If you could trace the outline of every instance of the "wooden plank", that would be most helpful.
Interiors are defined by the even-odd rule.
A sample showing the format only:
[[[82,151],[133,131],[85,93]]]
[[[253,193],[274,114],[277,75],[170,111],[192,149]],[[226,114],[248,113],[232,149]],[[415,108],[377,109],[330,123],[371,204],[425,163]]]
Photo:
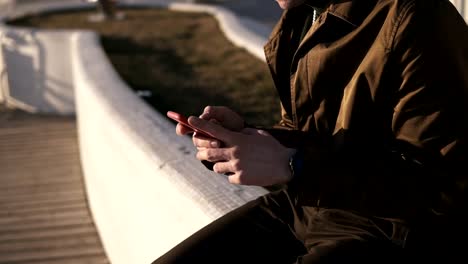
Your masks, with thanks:
[[[47,244],[42,240],[31,240],[11,241],[8,243],[4,243],[0,244],[0,253],[14,253],[18,254],[22,251],[31,250],[42,250],[57,249],[62,247],[66,247],[68,248],[81,245],[81,246],[86,245],[94,247],[100,247],[100,241],[96,236],[92,235],[87,236],[83,236],[78,240],[72,237],[63,237],[59,239],[49,239]]]
[[[20,111],[0,110],[0,264],[39,264],[43,263],[52,264],[109,264],[92,219],[87,202],[79,155],[75,118],[30,114]]]
[[[85,211],[68,211],[64,212],[63,211],[50,215],[40,215],[40,214],[21,216],[15,215],[11,215],[7,217],[0,218],[0,225],[5,226],[12,226],[35,225],[39,225],[45,223],[56,225],[72,223],[85,223],[89,221],[90,217],[89,212]]]

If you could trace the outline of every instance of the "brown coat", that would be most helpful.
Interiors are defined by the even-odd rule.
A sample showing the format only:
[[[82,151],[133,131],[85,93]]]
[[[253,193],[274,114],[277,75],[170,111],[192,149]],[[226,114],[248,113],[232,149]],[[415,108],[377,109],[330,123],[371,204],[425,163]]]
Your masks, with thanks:
[[[278,128],[270,131],[285,145],[302,148],[304,155],[304,168],[289,185],[294,194],[297,205],[348,208],[382,216],[409,219],[429,213],[444,214],[459,212],[466,201],[466,191],[468,180],[468,153],[467,149],[468,123],[468,28],[466,23],[448,0],[335,0],[320,16],[307,33],[294,54],[289,51],[296,49],[291,42],[291,34],[300,29],[304,6],[285,11],[265,47],[266,58],[281,99],[282,113]]]

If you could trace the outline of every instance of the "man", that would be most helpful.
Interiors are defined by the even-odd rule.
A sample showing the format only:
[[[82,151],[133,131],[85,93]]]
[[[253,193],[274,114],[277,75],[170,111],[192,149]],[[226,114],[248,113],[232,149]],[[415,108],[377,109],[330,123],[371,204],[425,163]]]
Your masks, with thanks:
[[[284,13],[265,47],[265,53],[282,105],[281,120],[275,128],[260,129],[247,126],[239,115],[225,107],[206,107],[200,118],[190,117],[191,125],[210,132],[216,139],[205,138],[195,133],[193,138],[199,160],[212,162],[214,172],[226,175],[231,183],[264,186],[281,186],[280,190],[248,203],[213,222],[158,259],[154,263],[379,263],[423,262],[430,260],[441,263],[466,263],[467,188],[468,184],[467,156],[468,116],[468,29],[466,23],[448,0],[277,0]],[[194,132],[179,124],[175,131],[181,135]]]

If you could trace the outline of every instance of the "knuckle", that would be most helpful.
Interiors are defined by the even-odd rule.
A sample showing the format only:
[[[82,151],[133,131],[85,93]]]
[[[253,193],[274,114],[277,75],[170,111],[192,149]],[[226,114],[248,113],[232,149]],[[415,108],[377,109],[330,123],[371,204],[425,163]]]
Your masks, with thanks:
[[[238,171],[237,175],[239,176],[237,178],[238,184],[244,184],[244,185],[248,183],[248,179],[246,179],[246,177],[245,173],[242,172],[244,171]]]
[[[205,160],[207,159],[205,153],[207,151],[201,150],[199,150],[196,154],[196,158],[199,160]]]
[[[213,171],[216,173],[221,173],[222,172],[219,167],[219,164],[217,163],[216,162],[213,166]]]
[[[241,170],[242,166],[241,165],[241,161],[239,159],[235,159],[231,161],[231,164],[233,171],[237,171],[236,172]]]
[[[210,146],[210,142],[206,140],[201,139],[194,137],[192,137],[192,139],[194,146],[201,148],[205,148]]]
[[[213,156],[214,156],[212,152],[213,151],[208,150],[210,149],[205,149],[204,151],[205,155],[205,159],[209,161],[212,161],[213,160]]]
[[[211,161],[213,156],[210,150],[205,148],[200,148],[197,153],[196,156],[197,159],[200,160],[206,160]]]
[[[241,150],[240,149],[238,146],[236,146],[232,147],[231,157],[232,156],[234,158],[238,158],[240,155]]]
[[[209,113],[213,111],[213,107],[209,105],[210,106],[207,106],[205,107],[203,112],[205,113]]]
[[[228,181],[232,184],[236,184],[238,185],[242,183],[239,181],[239,177],[237,175],[233,175],[228,177]]]

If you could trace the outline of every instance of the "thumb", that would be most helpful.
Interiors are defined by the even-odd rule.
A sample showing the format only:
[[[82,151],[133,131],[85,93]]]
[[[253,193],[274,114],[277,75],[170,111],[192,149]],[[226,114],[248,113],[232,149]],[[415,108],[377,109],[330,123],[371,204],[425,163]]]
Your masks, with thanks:
[[[200,130],[205,131],[210,135],[219,140],[225,143],[229,143],[231,141],[233,132],[225,128],[218,124],[208,120],[201,119],[197,117],[193,116],[191,116],[188,120],[189,124]]]

